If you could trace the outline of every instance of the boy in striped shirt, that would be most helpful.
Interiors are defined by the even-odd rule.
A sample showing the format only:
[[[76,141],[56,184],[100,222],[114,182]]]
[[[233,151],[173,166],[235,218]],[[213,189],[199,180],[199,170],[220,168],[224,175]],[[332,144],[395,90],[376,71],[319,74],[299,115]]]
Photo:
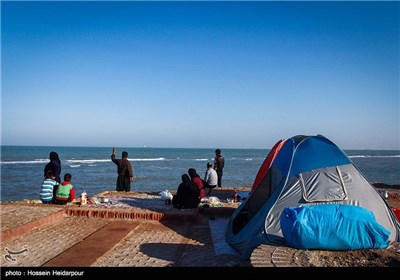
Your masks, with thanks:
[[[40,198],[42,202],[43,203],[47,204],[52,203],[53,199],[54,186],[59,184],[55,180],[55,176],[52,170],[47,170],[45,179],[44,180],[41,187],[40,194]]]

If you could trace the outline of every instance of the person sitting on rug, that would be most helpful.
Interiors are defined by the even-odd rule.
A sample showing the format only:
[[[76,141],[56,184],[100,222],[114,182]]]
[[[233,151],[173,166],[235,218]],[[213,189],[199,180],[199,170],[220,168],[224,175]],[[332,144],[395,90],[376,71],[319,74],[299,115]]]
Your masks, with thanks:
[[[204,183],[204,189],[208,188],[209,189],[206,195],[207,197],[210,195],[213,188],[217,187],[218,181],[218,177],[217,172],[213,169],[212,164],[213,166],[212,162],[208,162],[207,165],[207,171],[206,171],[203,183]]]
[[[72,176],[69,172],[64,175],[64,181],[59,185],[58,186],[55,192],[55,204],[65,205],[66,204],[73,201],[75,194],[74,188],[72,184],[71,185]]]
[[[199,196],[200,199],[205,197],[204,185],[203,181],[197,173],[197,172],[194,168],[190,168],[188,171],[188,173],[190,177],[192,182],[194,182],[197,186],[199,190],[200,193]]]
[[[173,196],[172,203],[173,206],[178,209],[187,208],[195,208],[199,205],[200,200],[199,196],[200,192],[196,184],[190,180],[190,177],[186,174],[182,174],[181,179],[182,177],[182,181],[178,187],[176,195]]]

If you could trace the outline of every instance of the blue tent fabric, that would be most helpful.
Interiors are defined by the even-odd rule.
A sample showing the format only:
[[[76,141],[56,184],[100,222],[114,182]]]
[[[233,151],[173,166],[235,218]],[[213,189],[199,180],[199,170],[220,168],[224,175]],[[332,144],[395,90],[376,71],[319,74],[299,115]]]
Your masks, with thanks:
[[[291,176],[307,171],[324,167],[338,166],[347,164],[351,163],[348,157],[339,149],[335,145],[325,138],[317,137],[310,137],[299,143],[296,149],[296,154],[293,159],[293,164],[289,176]]]
[[[358,206],[339,204],[323,204],[318,205],[299,207],[288,207],[284,209],[280,218],[281,227],[283,235],[287,243],[294,248],[305,249],[347,250],[370,249],[383,249],[388,247],[390,232],[382,226],[376,222],[373,212]]]
[[[287,139],[279,152],[279,156],[275,159],[274,164],[281,172],[289,177],[303,172],[323,167],[338,166],[352,163],[350,159],[333,143],[327,139],[321,136],[314,137],[301,138],[302,141],[296,138]],[[292,165],[288,159],[293,159]]]

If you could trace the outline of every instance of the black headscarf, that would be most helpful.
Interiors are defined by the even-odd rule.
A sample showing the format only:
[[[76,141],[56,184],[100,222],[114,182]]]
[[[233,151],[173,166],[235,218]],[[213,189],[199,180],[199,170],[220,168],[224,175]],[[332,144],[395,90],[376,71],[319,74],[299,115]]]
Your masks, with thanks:
[[[52,151],[51,153],[50,151],[49,158],[52,163],[52,161],[56,161],[60,166],[61,164],[61,160],[60,162],[59,156],[56,152]]]
[[[57,153],[53,151],[49,153],[49,157],[50,161],[45,167],[44,172],[44,176],[46,176],[47,170],[52,170],[54,175],[56,178],[55,180],[59,183],[61,183],[61,177],[60,179],[61,169],[61,162]]]
[[[195,178],[196,177],[200,177],[197,173],[197,172],[194,168],[190,168],[188,171],[188,173],[191,179]]]
[[[186,174],[182,174],[182,176],[181,176],[183,184],[188,185],[190,181],[190,177]]]

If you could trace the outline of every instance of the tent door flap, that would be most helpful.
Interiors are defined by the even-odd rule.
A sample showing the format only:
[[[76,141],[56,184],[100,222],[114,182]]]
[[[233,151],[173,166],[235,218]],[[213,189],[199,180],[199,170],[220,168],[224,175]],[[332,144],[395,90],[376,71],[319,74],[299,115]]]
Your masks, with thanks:
[[[342,174],[338,166],[333,167],[322,168],[302,173],[299,173],[299,177],[300,183],[302,188],[303,198],[306,202],[325,202],[342,201],[348,198],[346,189]]]

